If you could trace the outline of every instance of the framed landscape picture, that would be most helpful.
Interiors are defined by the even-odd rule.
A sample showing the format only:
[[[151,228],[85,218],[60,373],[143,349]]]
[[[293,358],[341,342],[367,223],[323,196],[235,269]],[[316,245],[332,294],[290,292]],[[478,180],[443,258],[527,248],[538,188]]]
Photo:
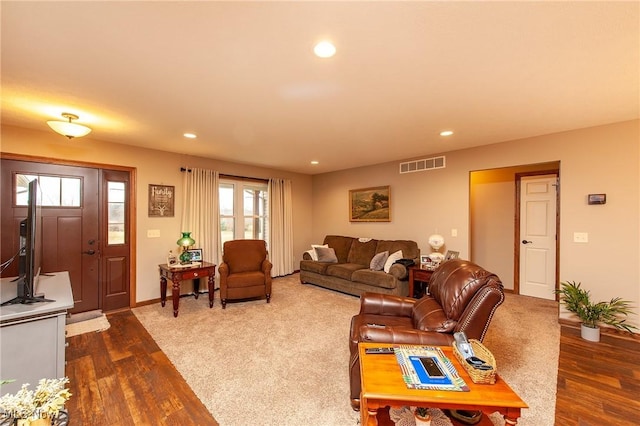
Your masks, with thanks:
[[[390,186],[382,186],[378,187],[374,187],[351,190],[349,192],[349,213],[351,222],[390,222],[391,218],[390,211],[391,211],[390,198]]]

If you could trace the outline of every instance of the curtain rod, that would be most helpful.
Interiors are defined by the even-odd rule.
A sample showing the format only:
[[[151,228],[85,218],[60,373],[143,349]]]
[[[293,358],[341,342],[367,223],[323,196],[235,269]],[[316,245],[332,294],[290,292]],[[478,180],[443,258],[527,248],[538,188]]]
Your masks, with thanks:
[[[222,174],[221,172],[220,177],[221,178],[225,178],[241,180],[245,180],[263,182],[269,182],[269,179],[259,178],[250,177],[227,174]],[[180,167],[180,171],[182,172],[186,172],[190,173],[192,171],[190,168]]]

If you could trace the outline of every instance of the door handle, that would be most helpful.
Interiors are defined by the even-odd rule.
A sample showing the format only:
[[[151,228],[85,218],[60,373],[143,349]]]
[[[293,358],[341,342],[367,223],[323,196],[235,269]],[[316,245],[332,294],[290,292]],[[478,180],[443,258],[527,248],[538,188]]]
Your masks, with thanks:
[[[93,255],[97,252],[94,250],[88,250],[86,251],[81,252],[84,254]]]
[[[523,240],[522,239],[522,243],[525,244],[529,244],[533,243],[533,241]]]

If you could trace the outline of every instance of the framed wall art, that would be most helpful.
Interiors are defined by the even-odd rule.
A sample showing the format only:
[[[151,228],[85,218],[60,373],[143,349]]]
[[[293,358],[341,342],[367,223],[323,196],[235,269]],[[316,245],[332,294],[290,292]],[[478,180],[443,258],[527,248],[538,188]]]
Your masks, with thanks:
[[[390,186],[382,186],[378,187],[374,187],[351,190],[349,192],[349,213],[351,222],[390,222],[391,218],[390,211],[391,211],[390,196]]]
[[[149,184],[148,217],[173,217],[175,213],[175,187],[173,186]]]

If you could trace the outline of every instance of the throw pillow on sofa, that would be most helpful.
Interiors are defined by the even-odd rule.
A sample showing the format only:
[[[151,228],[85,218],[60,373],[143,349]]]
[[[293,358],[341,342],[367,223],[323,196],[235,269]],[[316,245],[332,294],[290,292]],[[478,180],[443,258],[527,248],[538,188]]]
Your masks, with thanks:
[[[392,265],[398,260],[403,258],[403,254],[401,250],[399,250],[388,256],[386,261],[384,265],[384,272],[389,273],[389,271]]]
[[[389,256],[389,252],[388,251],[384,251],[377,254],[373,257],[370,263],[370,269],[374,271],[380,271],[384,268],[386,261]]]
[[[307,251],[313,261],[318,261],[318,258],[315,249],[317,247],[321,247],[328,248],[328,246],[327,244],[323,245],[316,245],[312,244],[312,249]]]
[[[318,262],[337,263],[338,261],[336,254],[334,249],[329,247],[315,247],[314,249],[316,253]]]

